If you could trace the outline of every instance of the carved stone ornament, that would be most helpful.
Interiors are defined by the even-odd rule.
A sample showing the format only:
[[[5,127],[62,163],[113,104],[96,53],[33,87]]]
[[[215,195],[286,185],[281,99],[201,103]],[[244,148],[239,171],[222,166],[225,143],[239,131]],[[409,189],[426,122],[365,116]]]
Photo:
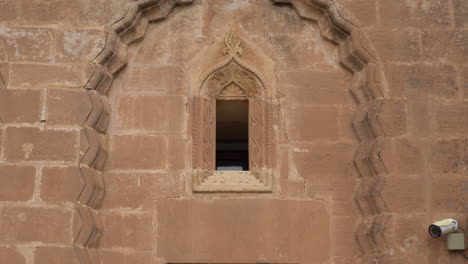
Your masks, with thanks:
[[[193,191],[198,192],[272,192],[272,187],[273,123],[276,109],[263,76],[241,59],[243,51],[240,39],[231,31],[225,38],[225,47],[222,54],[227,58],[220,63],[210,68],[201,78],[201,86],[199,92],[191,101],[192,138],[193,142],[192,156],[193,172]],[[249,100],[249,163],[250,171],[216,171],[215,165],[216,145],[216,100],[239,100],[238,99]]]

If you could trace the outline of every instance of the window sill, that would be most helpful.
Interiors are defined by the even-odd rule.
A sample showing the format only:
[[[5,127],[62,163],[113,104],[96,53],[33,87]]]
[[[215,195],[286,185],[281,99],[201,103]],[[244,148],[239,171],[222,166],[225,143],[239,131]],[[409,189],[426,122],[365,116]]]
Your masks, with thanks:
[[[193,188],[194,192],[272,192],[272,176],[271,172],[267,171],[254,172],[250,171],[213,171],[198,169],[193,171]]]

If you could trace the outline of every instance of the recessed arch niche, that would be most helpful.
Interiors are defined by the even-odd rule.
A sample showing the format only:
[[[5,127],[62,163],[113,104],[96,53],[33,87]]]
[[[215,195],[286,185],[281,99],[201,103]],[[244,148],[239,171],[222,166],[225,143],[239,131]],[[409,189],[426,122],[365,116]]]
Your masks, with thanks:
[[[372,47],[359,27],[357,22],[347,15],[339,3],[324,0],[300,1],[276,0],[275,4],[292,6],[303,21],[314,21],[318,26],[321,36],[336,44],[339,51],[339,60],[352,74],[351,84],[348,88],[356,101],[356,108],[352,123],[359,137],[359,144],[356,148],[356,153],[354,161],[361,177],[355,192],[354,196],[361,211],[360,224],[355,234],[364,253],[357,258],[364,259],[373,259],[384,258],[387,253],[385,240],[378,231],[383,229],[388,215],[387,209],[382,202],[379,193],[383,183],[381,179],[385,173],[385,167],[380,156],[381,140],[385,135],[377,120],[380,100],[384,97],[382,86],[382,76]],[[110,85],[110,81],[121,72],[120,80],[122,76],[128,74],[127,70],[121,71],[122,67],[129,61],[133,63],[138,56],[136,46],[141,44],[144,36],[148,37],[151,33],[151,26],[146,30],[148,23],[159,23],[164,20],[173,19],[171,11],[176,4],[187,4],[193,1],[158,1],[148,0],[130,2],[111,25],[104,51],[96,58],[93,65],[96,69],[86,87],[91,90],[96,90],[103,96],[107,94],[108,89],[115,85]],[[105,126],[101,122],[107,122],[105,118],[89,120],[89,126],[99,132],[106,132]],[[98,243],[88,244],[77,244],[78,251],[83,251],[82,255],[89,255],[88,251]],[[109,114],[109,109],[102,107],[97,110],[102,114],[90,115],[104,117]],[[103,146],[97,146],[96,156],[103,153]],[[196,42],[204,44],[203,36],[197,36]],[[177,63],[166,56],[165,61],[173,64]],[[279,131],[279,141],[285,140]],[[95,236],[100,233],[92,231],[90,236]],[[268,70],[261,69],[260,72],[269,74]],[[199,6],[194,6],[194,12],[198,12]],[[183,31],[179,33],[182,36],[187,32]],[[272,65],[259,65],[267,68]],[[190,155],[186,155],[186,160],[190,159]],[[273,80],[269,85],[276,85]],[[185,84],[193,82],[185,80]],[[278,183],[280,179],[272,179]],[[185,92],[192,93],[188,88]],[[270,97],[275,99],[277,94]],[[267,57],[271,54],[266,51]],[[188,6],[182,9],[192,8]]]

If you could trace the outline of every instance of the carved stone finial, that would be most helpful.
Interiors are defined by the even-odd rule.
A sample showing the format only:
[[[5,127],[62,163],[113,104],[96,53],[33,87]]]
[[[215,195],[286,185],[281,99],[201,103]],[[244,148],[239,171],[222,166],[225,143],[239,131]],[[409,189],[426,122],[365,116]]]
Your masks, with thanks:
[[[230,31],[226,37],[225,38],[225,43],[226,47],[223,51],[224,55],[228,55],[232,57],[238,56],[240,57],[241,56],[243,51],[241,47],[240,46],[240,40],[234,32],[235,31]]]

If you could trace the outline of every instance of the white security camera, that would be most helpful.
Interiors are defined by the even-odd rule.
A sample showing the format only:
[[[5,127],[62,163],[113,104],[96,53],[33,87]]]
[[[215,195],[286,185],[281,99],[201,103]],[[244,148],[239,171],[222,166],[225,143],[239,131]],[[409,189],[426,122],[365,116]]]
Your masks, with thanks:
[[[431,224],[428,229],[429,233],[431,237],[436,238],[449,233],[453,233],[457,231],[458,227],[458,224],[456,220],[452,219],[443,219],[445,220],[438,221]]]

